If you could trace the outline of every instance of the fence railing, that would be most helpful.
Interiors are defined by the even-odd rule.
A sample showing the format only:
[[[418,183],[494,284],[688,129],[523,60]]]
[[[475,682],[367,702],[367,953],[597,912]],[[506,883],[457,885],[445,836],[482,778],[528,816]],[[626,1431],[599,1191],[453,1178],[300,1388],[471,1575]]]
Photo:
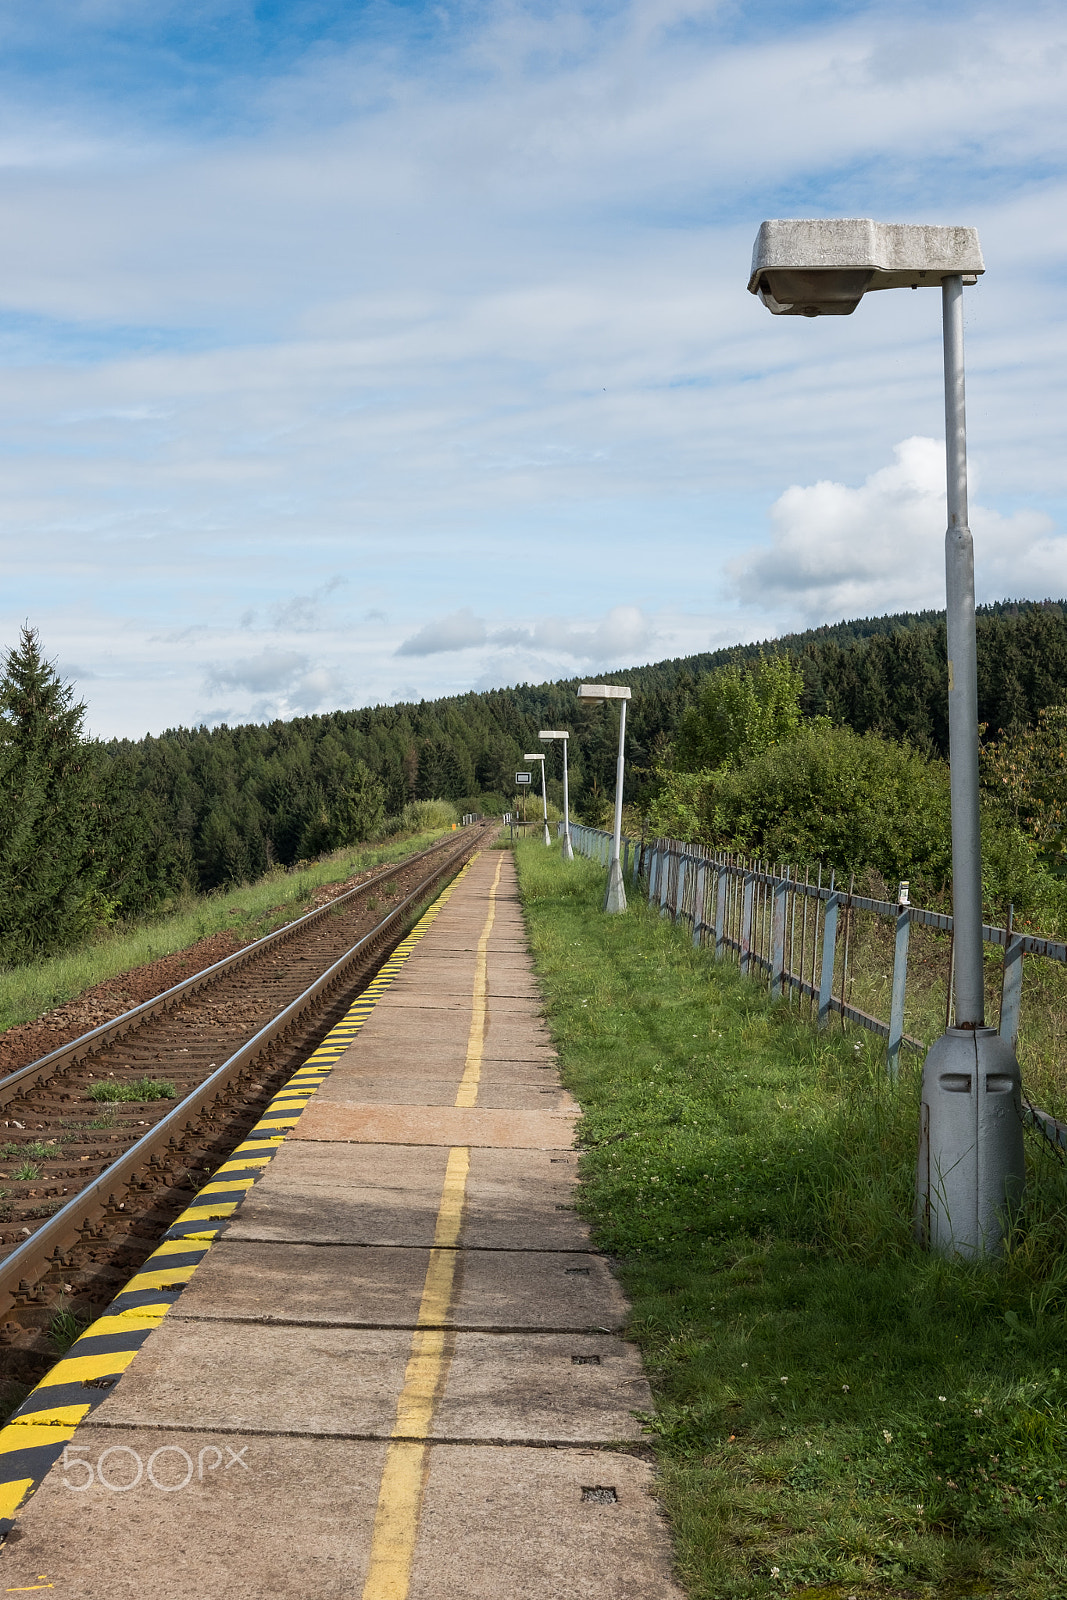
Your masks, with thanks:
[[[775,869],[702,846],[664,838],[641,841],[622,836],[622,872],[664,915],[688,926],[694,945],[711,949],[717,959],[736,958],[742,973],[765,973],[773,996],[806,996],[822,1029],[835,1014],[886,1039],[888,1073],[897,1078],[901,1050],[925,1053],[926,1043],[904,1032],[911,928],[921,927],[952,936],[953,917],[907,903],[905,883],[898,902],[878,900],[840,888],[832,871],[808,869],[803,879],[790,868]],[[894,938],[888,1019],[849,1003],[849,964],[852,915],[863,911],[889,923]],[[1020,1026],[1024,956],[1038,956],[1067,967],[1067,943],[990,924],[982,926],[983,941],[1003,950],[1000,990],[999,1032],[1016,1051]],[[573,850],[608,865],[611,833],[571,822]],[[1061,1150],[1067,1150],[1067,1124],[1030,1105],[1026,1118]],[[945,1024],[951,1017],[951,945]]]

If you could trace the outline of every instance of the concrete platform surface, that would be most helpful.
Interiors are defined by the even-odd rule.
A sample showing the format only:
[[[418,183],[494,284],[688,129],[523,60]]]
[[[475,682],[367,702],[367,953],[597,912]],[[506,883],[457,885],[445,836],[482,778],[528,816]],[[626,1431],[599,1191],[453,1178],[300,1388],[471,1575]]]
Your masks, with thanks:
[[[576,1105],[562,1088],[528,950],[511,853],[488,849],[474,859],[373,989],[374,1009],[360,1001],[315,1055],[328,1075],[173,1304],[20,1512],[0,1557],[0,1592],[54,1591],[72,1600],[329,1600],[681,1600],[637,1415],[653,1405],[636,1349],[625,1341],[626,1300],[574,1206]]]
[[[52,1472],[20,1518],[16,1539],[3,1552],[4,1587],[35,1589],[43,1582],[69,1600],[246,1600],[351,1600],[364,1592],[386,1449],[385,1443],[88,1427],[79,1431],[80,1455],[116,1487],[79,1489],[84,1473]],[[431,1445],[408,1594],[417,1600],[682,1600],[669,1575],[670,1546],[651,1497],[651,1469],[642,1460],[598,1451]],[[613,1488],[617,1500],[583,1499],[583,1489]]]

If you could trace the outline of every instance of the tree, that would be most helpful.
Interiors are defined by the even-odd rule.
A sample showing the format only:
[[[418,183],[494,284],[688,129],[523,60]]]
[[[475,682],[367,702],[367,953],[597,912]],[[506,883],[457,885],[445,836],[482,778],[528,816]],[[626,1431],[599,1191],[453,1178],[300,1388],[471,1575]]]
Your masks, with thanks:
[[[1036,726],[1025,726],[1021,731],[1003,735],[995,742],[983,746],[981,753],[982,776],[988,796],[1003,808],[1037,845],[1045,857],[1061,866],[1067,864],[1067,703],[1045,707],[1038,715]]]
[[[102,862],[93,847],[98,830],[97,802],[90,757],[82,732],[85,709],[42,654],[36,630],[24,626],[18,646],[6,653],[0,685],[0,960],[10,964],[54,952],[82,938],[105,909],[101,898]]]
[[[734,663],[705,678],[696,700],[681,717],[676,744],[676,764],[680,770],[690,772],[717,770],[736,766],[789,738],[801,723],[800,702],[805,680],[800,666],[782,654],[760,659],[748,669]]]

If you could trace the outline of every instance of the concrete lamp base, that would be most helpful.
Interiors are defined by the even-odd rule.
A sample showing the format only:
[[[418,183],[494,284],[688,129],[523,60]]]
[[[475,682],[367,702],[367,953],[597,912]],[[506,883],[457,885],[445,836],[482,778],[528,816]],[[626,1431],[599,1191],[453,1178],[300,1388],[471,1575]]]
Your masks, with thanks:
[[[545,847],[551,847],[551,836],[548,822],[545,820],[543,828],[543,840]]]
[[[567,861],[573,861],[574,857],[572,844],[569,833],[565,832],[562,838],[561,853],[562,860]]]
[[[933,1045],[926,1056],[923,1072],[915,1221],[918,1238],[936,1253],[977,1259],[1002,1254],[1008,1216],[1022,1199],[1025,1177],[1020,1070],[1011,1047],[992,1028],[952,1029]]]
[[[605,913],[620,913],[628,910],[620,860],[616,855],[610,863],[603,908]]]

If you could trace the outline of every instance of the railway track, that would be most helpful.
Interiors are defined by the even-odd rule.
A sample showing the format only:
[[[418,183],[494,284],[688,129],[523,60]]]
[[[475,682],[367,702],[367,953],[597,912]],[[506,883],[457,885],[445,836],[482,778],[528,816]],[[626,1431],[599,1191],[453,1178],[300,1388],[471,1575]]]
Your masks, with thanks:
[[[0,1081],[0,1252],[0,1384],[32,1383],[57,1352],[48,1330],[59,1306],[73,1318],[90,1316],[140,1264],[195,1190],[252,1126],[271,1097],[344,1011],[404,935],[423,903],[482,845],[493,826],[481,824],[390,866],[324,905]]]

